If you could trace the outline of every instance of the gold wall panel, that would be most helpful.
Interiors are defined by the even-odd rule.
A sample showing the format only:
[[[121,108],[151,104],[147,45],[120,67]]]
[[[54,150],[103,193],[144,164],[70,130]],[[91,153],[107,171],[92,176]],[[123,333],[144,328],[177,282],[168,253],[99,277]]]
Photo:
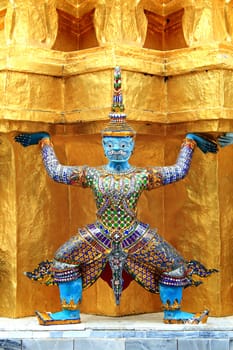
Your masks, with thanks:
[[[208,115],[212,114],[212,119],[219,117],[219,111],[216,115],[211,111],[222,107],[223,89],[222,71],[218,70],[207,70],[200,72],[196,72],[179,76],[169,77],[167,82],[168,110],[170,111],[169,118],[172,122],[185,122],[192,120],[208,119]],[[177,113],[179,110],[179,120],[173,112]],[[198,100],[198,106],[196,105]],[[195,104],[196,108],[193,108]]]
[[[8,107],[11,108],[21,107],[23,109],[36,110],[43,106],[43,110],[54,112],[63,110],[63,92],[62,79],[56,79],[56,77],[47,77],[46,80],[42,76],[38,76],[34,74],[24,74],[17,72],[8,72],[5,76],[5,102]],[[17,90],[17,94],[15,93]]]
[[[112,81],[112,70],[100,71],[97,75],[96,72],[83,74],[71,77],[66,80],[66,89],[65,100],[66,110],[69,111],[77,110],[79,111],[96,110],[94,111],[100,110],[104,108],[108,108],[109,102],[111,99],[112,90],[110,86]],[[96,120],[100,119],[97,116]]]
[[[233,77],[233,70],[227,70],[223,72],[223,87],[224,85],[223,92],[222,101],[221,101],[224,106],[227,110],[227,111],[231,111],[232,107],[233,93],[232,89]]]
[[[162,57],[157,55],[158,62],[152,62],[155,56],[143,51],[141,58],[134,56],[132,64],[137,63],[139,68],[126,68],[122,74],[124,82],[125,102],[129,118],[138,121],[155,123],[168,123],[202,121],[224,118],[232,120],[231,75],[232,69],[231,62],[225,69],[220,63],[204,68],[200,67],[192,73],[187,73],[190,63],[187,59],[187,55],[183,56],[183,52],[178,52],[177,58],[187,63],[185,72],[177,73],[173,75],[171,69],[162,76]],[[71,123],[79,121],[104,121],[107,116],[111,99],[113,68],[100,69],[87,72],[84,65],[82,74],[76,72],[77,68],[75,57],[83,60],[83,56],[70,56],[70,61],[65,68],[66,76],[56,76],[39,73],[35,74],[28,72],[10,71],[6,72],[3,68],[0,77],[0,90],[2,94],[4,103],[0,107],[0,119],[56,123],[63,122]],[[151,60],[151,74],[143,72],[143,58]],[[123,57],[118,53],[119,60],[125,67],[128,57],[131,61],[131,54],[129,50]],[[105,52],[101,51],[96,63],[100,65]],[[38,66],[46,73],[53,61],[42,67]],[[54,59],[57,66],[56,72],[61,74],[56,55]],[[229,57],[229,53],[219,52],[219,56]],[[174,60],[175,54],[174,51],[170,61],[170,68]],[[201,56],[202,62],[207,51]],[[18,62],[11,62],[16,64],[19,71]],[[152,93],[148,95],[148,88]],[[65,59],[61,61],[66,63]]]
[[[233,224],[232,222],[233,218],[232,211],[233,211],[232,198],[233,183],[232,178],[232,164],[231,160],[233,156],[233,148],[229,147],[221,150],[221,157],[219,157],[218,175],[219,179],[219,191],[218,195],[219,199],[219,214],[220,222],[219,231],[220,250],[219,248],[220,268],[221,273],[220,278],[220,282],[221,290],[219,294],[219,314],[232,314],[233,297],[233,274],[232,253],[233,235],[231,229]]]
[[[31,311],[40,308],[53,308],[54,303],[59,300],[54,287],[46,288],[37,283],[30,282],[23,274],[24,271],[31,271],[32,266],[36,266],[40,261],[52,258],[55,251],[68,237],[69,219],[69,195],[67,186],[60,186],[55,183],[46,175],[40,155],[40,148],[36,146],[26,149],[22,149],[20,145],[13,143],[15,154],[15,165],[17,169],[16,197],[17,203],[17,283],[16,287],[17,293],[17,315],[21,316],[34,313]],[[64,147],[56,143],[56,150],[58,157],[67,162]],[[45,297],[41,297],[44,293]]]
[[[15,174],[14,153],[11,144],[5,136],[1,135],[0,138],[0,165],[1,169],[0,184],[1,201],[0,210],[0,230],[1,234],[0,238],[1,242],[0,255],[0,288],[2,297],[0,307],[0,315],[8,315],[12,317],[17,316],[16,308],[17,300],[16,288],[17,282],[17,265],[16,261],[17,255],[17,243],[16,206],[15,183]]]
[[[0,108],[1,112],[0,117],[2,119],[56,123],[63,122],[72,123],[78,121],[101,121],[106,119],[111,99],[113,64],[118,62],[122,65],[126,107],[130,119],[146,122],[158,123],[212,120],[222,118],[232,119],[231,74],[233,68],[232,49],[226,45],[202,48],[198,50],[190,49],[174,50],[168,54],[166,62],[161,52],[150,50],[118,47],[112,52],[110,48],[106,49],[101,48],[88,50],[85,54],[81,53],[67,54],[54,51],[50,54],[42,49],[25,49],[24,56],[19,49],[1,51],[0,64],[0,87],[4,102]],[[195,69],[190,73],[193,60],[195,60]],[[85,59],[87,52],[90,56],[88,63]],[[35,54],[35,59],[28,59]],[[148,87],[152,93],[148,94]],[[11,69],[7,69],[10,63]],[[105,66],[101,63],[105,61]]]
[[[164,236],[169,241],[189,260],[193,259],[200,261],[206,266],[210,268],[214,266],[219,269],[220,264],[219,257],[219,252],[221,248],[221,242],[219,238],[220,231],[219,227],[220,223],[218,201],[218,156],[211,154],[204,155],[201,151],[197,149],[194,154],[190,171],[186,179],[171,186],[165,187],[165,231]],[[193,311],[198,307],[202,308],[210,308],[212,314],[216,314],[221,310],[218,298],[217,300],[220,277],[224,272],[222,270],[219,274],[215,274],[210,278],[203,281],[203,285],[197,288],[186,289],[184,293],[184,299],[183,304],[185,309],[189,309]],[[166,147],[165,158],[167,163],[171,164],[179,148],[179,143],[177,139],[166,142]]]

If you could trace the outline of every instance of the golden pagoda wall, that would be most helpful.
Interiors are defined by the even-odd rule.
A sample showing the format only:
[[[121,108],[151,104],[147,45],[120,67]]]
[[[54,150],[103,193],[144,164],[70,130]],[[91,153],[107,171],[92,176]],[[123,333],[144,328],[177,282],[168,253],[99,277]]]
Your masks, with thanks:
[[[52,135],[57,155],[62,163],[99,165],[105,161],[101,145],[100,131],[107,119],[111,104],[114,66],[121,65],[124,102],[129,120],[137,131],[136,149],[131,162],[137,165],[166,165],[175,162],[181,141],[187,132],[207,132],[216,135],[233,130],[233,95],[232,88],[233,56],[231,20],[232,14],[232,1],[227,4],[221,0],[185,1],[141,1],[138,5],[132,1],[103,1],[101,7],[97,1],[17,1],[0,1],[1,30],[0,35],[0,165],[0,232],[1,236],[0,257],[1,267],[0,272],[2,301],[0,305],[0,316],[18,317],[32,315],[35,309],[54,311],[60,305],[56,287],[47,287],[31,282],[22,273],[32,269],[42,260],[52,258],[56,249],[71,236],[77,232],[77,227],[93,221],[96,213],[91,191],[57,184],[48,178],[43,167],[38,146],[23,148],[13,141],[14,134],[21,131],[48,131]],[[233,147],[220,150],[217,156],[210,154],[205,155],[196,150],[189,175],[184,181],[142,195],[138,208],[139,217],[153,226],[188,259],[198,259],[208,266],[221,270],[203,283],[201,287],[184,290],[184,308],[191,311],[208,307],[214,316],[229,315],[233,314],[233,292],[232,233]],[[114,305],[113,292],[104,280],[100,280],[84,292],[81,311],[99,314],[116,315],[160,311],[159,297],[148,293],[133,281],[123,293],[120,308]],[[130,17],[130,25],[124,26]]]

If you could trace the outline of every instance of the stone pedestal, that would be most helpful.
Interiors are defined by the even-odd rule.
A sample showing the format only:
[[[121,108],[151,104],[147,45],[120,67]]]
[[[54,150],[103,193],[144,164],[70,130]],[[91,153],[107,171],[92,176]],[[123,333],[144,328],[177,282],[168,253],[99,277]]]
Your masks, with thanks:
[[[54,326],[39,326],[34,317],[13,320],[4,318],[0,318],[0,345],[3,350],[22,350],[20,349],[31,350],[38,349],[49,350],[54,347],[57,350],[100,350],[104,349],[123,350],[165,349],[168,350],[184,350],[188,349],[193,350],[197,349],[206,350],[227,350],[232,348],[233,326],[233,317],[217,318],[210,317],[207,325],[165,325],[161,323],[162,317],[162,313],[152,314],[120,317],[112,318],[113,317],[95,316],[82,314],[82,323],[78,325]]]

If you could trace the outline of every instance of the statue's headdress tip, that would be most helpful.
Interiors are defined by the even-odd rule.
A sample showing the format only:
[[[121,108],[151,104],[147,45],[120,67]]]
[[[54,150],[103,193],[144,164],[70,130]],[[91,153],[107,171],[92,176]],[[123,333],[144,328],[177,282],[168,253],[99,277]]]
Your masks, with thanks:
[[[106,127],[102,130],[102,136],[114,136],[118,137],[129,136],[134,137],[136,134],[135,130],[126,122],[127,115],[125,112],[125,108],[123,102],[123,98],[121,86],[122,82],[121,75],[121,70],[119,66],[116,66],[114,70],[114,75],[113,96],[111,112],[109,114],[110,121]]]

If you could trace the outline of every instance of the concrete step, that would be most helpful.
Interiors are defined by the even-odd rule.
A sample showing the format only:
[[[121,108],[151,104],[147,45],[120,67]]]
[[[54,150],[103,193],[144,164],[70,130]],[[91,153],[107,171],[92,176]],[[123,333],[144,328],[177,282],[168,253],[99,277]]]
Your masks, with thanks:
[[[207,324],[193,325],[166,325],[162,323],[163,313],[153,313],[148,314],[118,317],[110,317],[81,314],[82,323],[74,325],[44,326],[39,325],[35,317],[29,317],[18,319],[0,318],[0,350],[163,350],[233,350],[233,316],[225,317],[210,317]]]

